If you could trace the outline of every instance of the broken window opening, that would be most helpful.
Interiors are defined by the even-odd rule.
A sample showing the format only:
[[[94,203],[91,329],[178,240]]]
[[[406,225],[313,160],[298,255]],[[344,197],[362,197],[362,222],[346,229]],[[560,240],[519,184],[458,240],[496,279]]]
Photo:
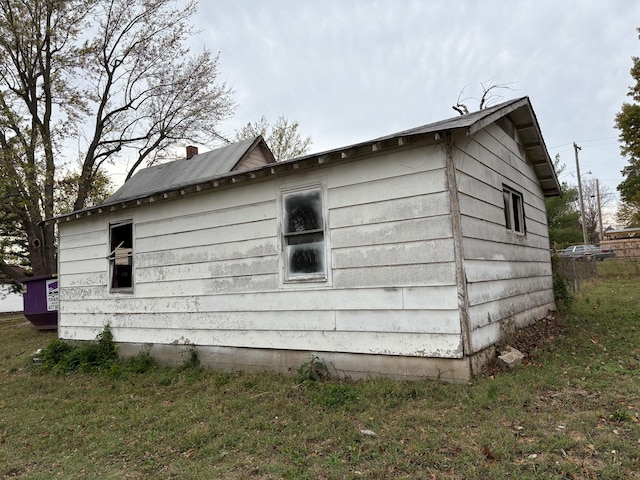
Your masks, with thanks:
[[[133,288],[133,233],[132,222],[115,224],[110,226],[110,253],[109,257],[110,275],[110,286],[111,290],[121,290],[125,289],[130,290]]]
[[[505,221],[505,225],[508,230],[518,233],[524,234],[526,233],[524,209],[524,204],[522,194],[503,185],[503,197]]]

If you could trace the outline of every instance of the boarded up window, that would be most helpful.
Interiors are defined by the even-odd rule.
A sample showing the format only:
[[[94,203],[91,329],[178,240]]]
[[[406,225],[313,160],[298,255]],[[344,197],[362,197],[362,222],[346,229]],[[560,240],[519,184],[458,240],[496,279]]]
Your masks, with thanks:
[[[110,286],[111,290],[132,290],[133,286],[133,230],[131,222],[122,222],[110,225],[110,247],[111,251],[109,257],[110,279]]]
[[[507,229],[522,234],[526,233],[525,223],[524,206],[522,194],[508,187],[503,185],[503,200],[504,206],[505,224]]]
[[[283,198],[283,240],[285,255],[286,280],[314,280],[326,278],[324,229],[322,198],[321,189],[315,189],[300,192],[285,194]]]

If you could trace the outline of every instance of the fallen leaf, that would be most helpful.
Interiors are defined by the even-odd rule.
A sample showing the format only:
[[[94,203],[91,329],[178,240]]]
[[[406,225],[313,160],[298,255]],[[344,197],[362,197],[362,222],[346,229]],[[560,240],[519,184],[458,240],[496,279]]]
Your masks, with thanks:
[[[483,453],[487,459],[492,460],[500,460],[500,456],[491,451],[488,447],[484,446],[482,450]]]

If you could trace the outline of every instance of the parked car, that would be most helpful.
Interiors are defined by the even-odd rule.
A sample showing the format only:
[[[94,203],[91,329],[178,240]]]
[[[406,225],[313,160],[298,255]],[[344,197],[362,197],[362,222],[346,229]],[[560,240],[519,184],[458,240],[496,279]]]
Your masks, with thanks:
[[[557,253],[558,255],[563,257],[582,258],[594,258],[598,260],[603,260],[606,258],[615,257],[615,252],[611,249],[602,249],[594,245],[575,245],[566,248]]]

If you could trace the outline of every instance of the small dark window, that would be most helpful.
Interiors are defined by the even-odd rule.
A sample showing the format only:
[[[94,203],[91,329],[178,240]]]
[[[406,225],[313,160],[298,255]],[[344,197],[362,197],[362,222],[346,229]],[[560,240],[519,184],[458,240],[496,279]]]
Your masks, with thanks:
[[[326,274],[325,260],[324,227],[322,201],[320,188],[308,191],[286,194],[283,198],[283,207],[284,211],[283,228],[286,276],[287,280],[314,280],[320,278],[324,279]]]
[[[526,233],[525,223],[524,206],[522,194],[503,185],[503,197],[505,221],[505,225],[507,229],[522,234]]]
[[[115,224],[110,225],[110,253],[109,257],[110,279],[110,284],[111,290],[120,290],[124,289],[131,290],[133,286],[133,230],[131,221]]]

